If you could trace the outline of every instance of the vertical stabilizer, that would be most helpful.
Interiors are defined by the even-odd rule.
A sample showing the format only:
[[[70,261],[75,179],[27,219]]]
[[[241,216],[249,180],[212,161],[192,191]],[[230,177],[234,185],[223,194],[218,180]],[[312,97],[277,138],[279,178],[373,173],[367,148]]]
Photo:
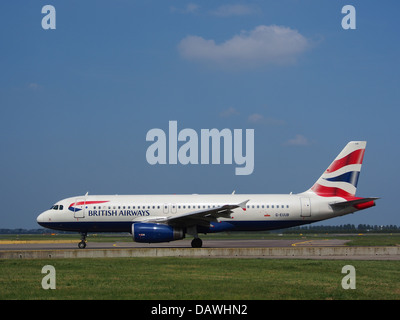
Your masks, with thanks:
[[[309,191],[324,197],[333,197],[335,196],[344,198],[347,200],[354,197],[356,193],[357,185],[365,151],[366,145],[366,141],[350,141],[315,183]]]

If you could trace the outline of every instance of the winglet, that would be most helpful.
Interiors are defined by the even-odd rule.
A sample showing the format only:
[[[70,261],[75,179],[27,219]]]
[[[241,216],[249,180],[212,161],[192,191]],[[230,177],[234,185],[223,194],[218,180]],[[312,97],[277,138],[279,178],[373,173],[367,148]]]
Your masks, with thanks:
[[[246,210],[246,205],[249,200],[250,202],[250,199],[247,200],[242,202],[238,204],[238,207],[241,207],[245,212]]]

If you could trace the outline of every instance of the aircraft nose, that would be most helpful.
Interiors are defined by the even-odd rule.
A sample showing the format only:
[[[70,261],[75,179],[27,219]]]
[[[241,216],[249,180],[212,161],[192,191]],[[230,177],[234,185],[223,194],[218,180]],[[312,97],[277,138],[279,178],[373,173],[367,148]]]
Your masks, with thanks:
[[[41,224],[44,223],[47,219],[47,211],[43,212],[40,214],[39,215],[37,218],[37,222],[39,225],[43,225]]]

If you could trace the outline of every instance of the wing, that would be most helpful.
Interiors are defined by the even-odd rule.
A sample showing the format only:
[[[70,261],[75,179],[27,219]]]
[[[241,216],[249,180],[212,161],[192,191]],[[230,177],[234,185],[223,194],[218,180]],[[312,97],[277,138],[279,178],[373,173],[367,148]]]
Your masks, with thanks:
[[[196,225],[209,226],[210,222],[217,222],[217,219],[223,217],[228,219],[233,211],[232,210],[237,208],[241,208],[245,211],[246,205],[249,200],[247,200],[237,204],[227,204],[213,208],[211,208],[195,211],[179,214],[171,214],[165,217],[158,217],[151,219],[141,220],[141,222],[152,223],[163,223],[168,224],[173,226],[186,227]]]

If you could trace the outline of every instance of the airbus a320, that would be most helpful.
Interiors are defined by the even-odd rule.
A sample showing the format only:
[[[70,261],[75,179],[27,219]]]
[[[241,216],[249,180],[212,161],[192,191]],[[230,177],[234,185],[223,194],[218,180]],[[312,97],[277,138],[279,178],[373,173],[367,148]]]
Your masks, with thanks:
[[[353,141],[348,143],[309,190],[296,194],[214,194],[170,195],[88,195],[66,198],[56,203],[37,217],[38,224],[46,228],[57,230],[80,232],[82,238],[77,247],[85,249],[87,233],[92,232],[130,232],[134,242],[149,243],[168,242],[183,239],[187,234],[193,237],[191,244],[195,249],[203,246],[199,234],[229,231],[260,231],[287,228],[311,223],[344,215],[375,206],[376,197],[356,197],[356,191],[366,146],[366,141]]]

